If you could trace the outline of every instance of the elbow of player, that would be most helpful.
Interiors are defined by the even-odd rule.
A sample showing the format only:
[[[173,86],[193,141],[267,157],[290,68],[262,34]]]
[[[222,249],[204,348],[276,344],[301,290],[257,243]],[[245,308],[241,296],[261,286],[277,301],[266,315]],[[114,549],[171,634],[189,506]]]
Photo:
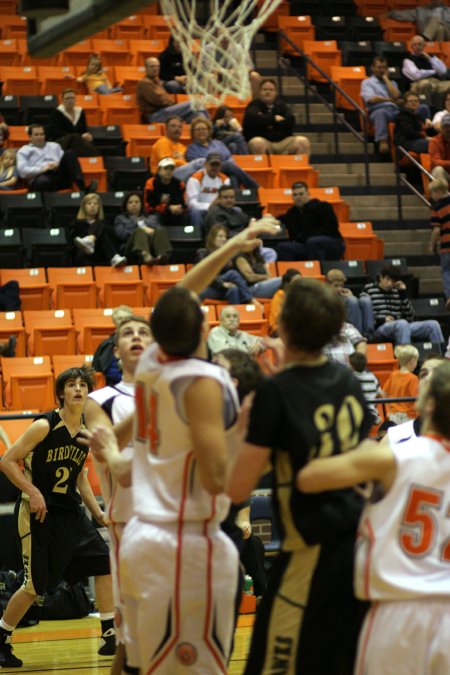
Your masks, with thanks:
[[[321,490],[315,486],[314,476],[314,472],[311,468],[311,466],[307,466],[297,472],[296,481],[296,486],[299,491],[306,493],[313,493]]]

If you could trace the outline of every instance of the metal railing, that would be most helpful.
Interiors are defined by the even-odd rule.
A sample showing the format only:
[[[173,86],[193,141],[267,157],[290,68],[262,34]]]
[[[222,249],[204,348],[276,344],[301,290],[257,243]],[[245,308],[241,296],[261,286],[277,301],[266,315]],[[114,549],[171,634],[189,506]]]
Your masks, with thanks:
[[[404,148],[401,146],[396,146],[396,159],[395,164],[397,187],[397,202],[398,220],[401,225],[405,223],[403,216],[402,191],[401,190],[402,185],[406,186],[409,190],[419,198],[424,205],[430,208],[431,204],[421,192],[401,173],[400,160],[406,157],[412,165],[431,180],[433,180],[433,176]]]
[[[280,68],[284,68],[298,78],[304,86],[305,98],[306,126],[311,125],[310,102],[310,93],[322,103],[333,115],[334,127],[333,131],[335,152],[340,157],[338,125],[343,125],[363,146],[365,174],[365,183],[367,191],[369,191],[370,183],[368,136],[368,113],[337,84],[300,48],[284,33],[280,31],[277,46],[278,80],[279,90],[282,94],[282,82]],[[281,54],[280,45],[282,39],[308,64],[319,73],[329,86],[333,95],[334,105],[325,99],[318,91],[316,86],[312,84]],[[363,123],[363,134],[352,126],[343,113],[338,112],[336,105],[337,94],[343,97],[359,115]]]

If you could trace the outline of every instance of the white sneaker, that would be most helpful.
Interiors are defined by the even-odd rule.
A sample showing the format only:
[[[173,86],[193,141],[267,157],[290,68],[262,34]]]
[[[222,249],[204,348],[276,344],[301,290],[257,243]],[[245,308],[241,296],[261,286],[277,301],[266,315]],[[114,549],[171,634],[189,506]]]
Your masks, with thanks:
[[[123,266],[127,264],[127,258],[119,254],[115,254],[112,259],[110,263],[112,267],[118,267]]]
[[[73,242],[84,252],[89,255],[93,255],[95,248],[95,244],[90,237],[76,237]]]

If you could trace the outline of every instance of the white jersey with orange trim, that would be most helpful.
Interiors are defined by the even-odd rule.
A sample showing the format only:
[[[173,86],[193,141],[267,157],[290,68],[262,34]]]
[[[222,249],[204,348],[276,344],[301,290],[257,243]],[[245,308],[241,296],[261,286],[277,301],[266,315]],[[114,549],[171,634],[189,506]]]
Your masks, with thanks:
[[[98,462],[94,457],[95,468],[99,477],[100,485],[105,504],[106,515],[112,523],[127,523],[133,514],[131,488],[121,486],[111,475],[106,464]],[[135,408],[134,391],[134,383],[126,383],[122,381],[113,386],[107,386],[89,393],[89,397],[98,403],[110,418],[114,425],[134,413]],[[133,444],[131,443],[121,450],[124,457],[131,459],[133,455]]]
[[[141,520],[154,523],[187,522],[199,522],[220,523],[227,515],[230,501],[225,494],[213,496],[208,493],[201,483],[192,446],[191,436],[184,408],[184,393],[195,378],[204,377],[216,380],[222,388],[224,403],[224,424],[230,454],[236,446],[234,428],[237,418],[238,404],[237,395],[228,373],[224,368],[197,358],[175,359],[164,362],[159,361],[159,346],[155,344],[147,348],[140,359],[135,377],[136,395],[136,407],[133,469],[132,478],[134,501],[134,512]]]
[[[355,585],[357,597],[377,601],[394,601],[420,599],[425,597],[446,598],[450,597],[450,441],[439,437],[422,436],[398,443],[390,443],[397,464],[397,475],[388,493],[378,502],[367,505],[361,516],[356,547],[356,566]]]

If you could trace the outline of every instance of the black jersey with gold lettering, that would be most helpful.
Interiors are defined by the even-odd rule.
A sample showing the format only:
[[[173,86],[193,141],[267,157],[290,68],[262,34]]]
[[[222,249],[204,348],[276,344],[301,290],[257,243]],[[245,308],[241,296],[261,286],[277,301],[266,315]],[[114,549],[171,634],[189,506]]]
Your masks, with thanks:
[[[317,365],[297,365],[286,369],[262,383],[255,396],[251,412],[247,441],[259,446],[272,448],[272,460],[275,482],[273,505],[280,516],[284,550],[297,550],[307,545],[330,542],[356,528],[362,504],[361,499],[352,489],[312,494],[300,493],[295,486],[296,473],[311,459],[339,454],[354,447],[367,435],[372,423],[371,417],[358,382],[349,367],[327,361]]]
[[[41,492],[48,507],[55,506],[72,510],[77,509],[81,501],[77,488],[77,479],[84,465],[89,449],[79,443],[76,436],[72,438],[57,409],[42,415],[35,419],[46,419],[50,425],[50,429],[47,435],[25,458],[25,475]],[[81,428],[86,428],[82,417]],[[27,495],[23,494],[23,498],[27,499]]]

